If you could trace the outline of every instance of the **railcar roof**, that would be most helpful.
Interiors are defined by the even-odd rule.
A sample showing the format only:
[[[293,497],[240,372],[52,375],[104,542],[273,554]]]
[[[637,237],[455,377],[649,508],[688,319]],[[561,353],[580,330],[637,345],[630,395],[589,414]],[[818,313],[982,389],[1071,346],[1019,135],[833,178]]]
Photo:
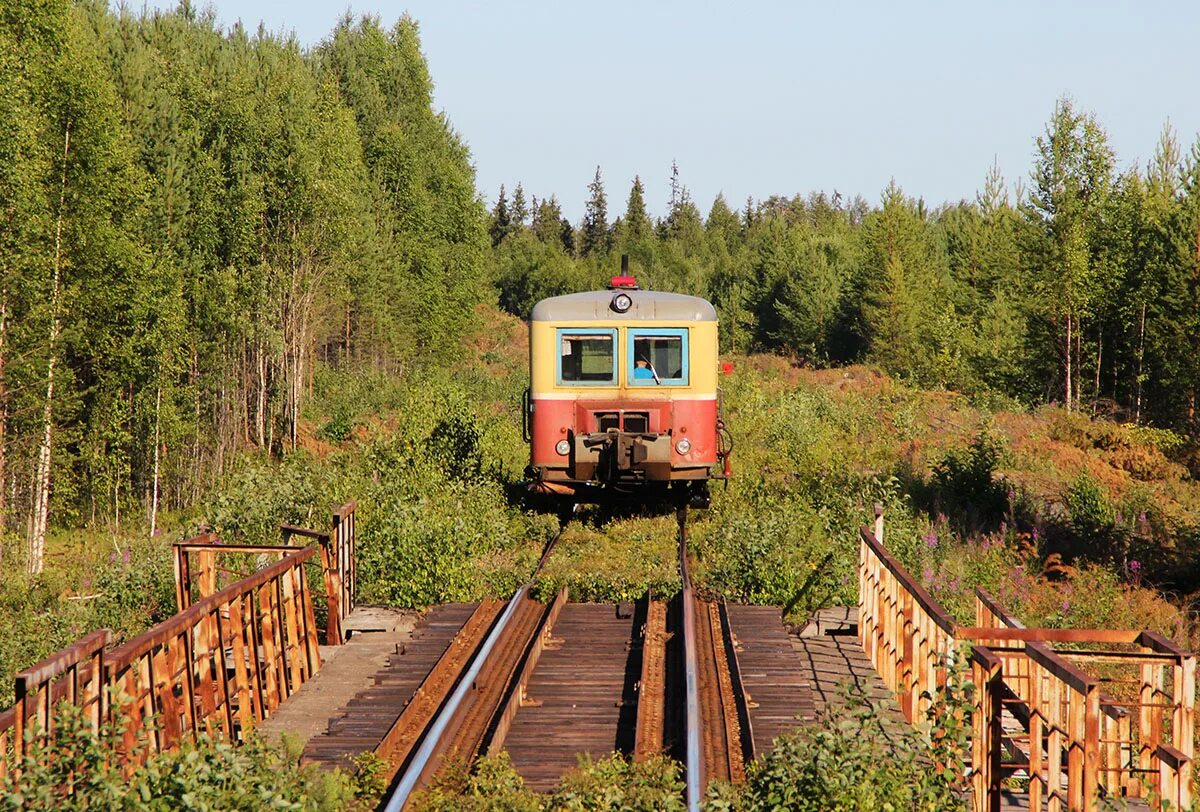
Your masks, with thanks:
[[[650,320],[688,322],[700,322],[717,321],[715,308],[704,298],[674,293],[644,290],[606,290],[577,293],[548,298],[537,303],[532,310],[531,320],[535,322],[556,321],[627,321]],[[618,292],[626,292],[634,302],[626,313],[619,313],[610,308],[610,302]]]

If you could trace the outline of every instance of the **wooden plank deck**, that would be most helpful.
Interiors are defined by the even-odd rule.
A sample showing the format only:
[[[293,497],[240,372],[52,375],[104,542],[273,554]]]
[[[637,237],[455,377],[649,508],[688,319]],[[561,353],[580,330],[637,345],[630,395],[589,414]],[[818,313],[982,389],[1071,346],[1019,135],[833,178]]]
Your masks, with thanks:
[[[575,767],[582,754],[601,759],[615,752],[632,753],[636,724],[636,696],[632,691],[640,673],[640,652],[634,652],[634,641],[644,620],[631,604],[596,604],[570,603],[565,606],[553,628],[551,644],[544,651],[527,689],[528,702],[517,714],[504,746],[511,760],[530,788],[543,793],[554,788],[563,774]]]
[[[346,664],[334,674],[321,670],[320,675],[328,676],[340,686],[351,684],[355,690],[338,706],[326,701],[323,707],[323,728],[307,739],[303,755],[303,761],[331,768],[347,766],[352,757],[377,746],[456,634],[474,610],[476,604],[460,603],[434,607],[421,617],[404,640],[392,640],[390,652],[383,663],[370,670],[369,663],[346,660],[346,653],[340,654],[326,667],[331,669],[340,663]],[[380,632],[355,634],[344,647],[349,652],[355,646],[368,646]],[[280,726],[290,724],[289,719],[277,719]]]
[[[370,686],[376,672],[387,667],[390,657],[410,641],[421,620],[420,612],[389,609],[387,615],[377,610],[372,612],[372,624],[380,631],[354,635],[346,644],[339,646],[321,646],[322,666],[314,676],[258,726],[258,732],[271,740],[279,740],[284,733],[297,738],[302,745],[328,728],[331,715],[336,713],[360,691]]]
[[[743,687],[752,702],[749,712],[755,754],[762,754],[769,751],[776,737],[815,717],[815,699],[805,661],[796,655],[779,608],[770,606],[729,605],[727,609],[730,627],[737,644],[737,657]]]

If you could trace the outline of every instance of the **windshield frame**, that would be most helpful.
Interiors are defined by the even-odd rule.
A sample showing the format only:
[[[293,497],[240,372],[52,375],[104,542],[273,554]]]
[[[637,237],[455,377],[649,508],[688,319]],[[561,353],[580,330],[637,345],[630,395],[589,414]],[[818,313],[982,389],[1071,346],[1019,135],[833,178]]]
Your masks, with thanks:
[[[689,385],[690,373],[689,328],[627,328],[625,336],[626,356],[625,372],[627,385],[631,387],[684,387]],[[681,356],[680,377],[667,377],[665,371],[654,368],[658,378],[636,379],[633,374],[636,367],[635,348],[637,340],[645,338],[676,338],[680,340]],[[653,365],[652,357],[649,361]]]
[[[556,328],[556,385],[562,387],[612,387],[617,385],[617,378],[618,340],[616,328]],[[604,380],[565,380],[563,376],[563,362],[564,356],[562,352],[563,340],[567,337],[608,338],[611,343],[611,374],[609,378]]]

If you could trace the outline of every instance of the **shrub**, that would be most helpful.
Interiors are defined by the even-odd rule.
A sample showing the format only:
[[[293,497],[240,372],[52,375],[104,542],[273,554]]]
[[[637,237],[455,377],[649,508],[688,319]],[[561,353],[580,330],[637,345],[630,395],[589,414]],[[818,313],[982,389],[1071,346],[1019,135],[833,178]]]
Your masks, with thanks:
[[[900,723],[887,727],[878,708],[854,697],[845,715],[826,713],[819,726],[803,727],[777,738],[771,751],[752,765],[742,803],[747,812],[787,809],[796,812],[879,812],[904,809],[916,812],[944,812],[968,809],[966,799],[958,794],[954,774],[943,761],[935,768],[948,745],[935,750],[921,733]]]
[[[123,774],[118,755],[122,748],[122,723],[120,719],[94,733],[78,708],[64,704],[55,711],[56,736],[49,745],[33,739],[20,766],[20,776],[11,773],[0,782],[0,809],[66,811],[104,809],[136,809],[151,812],[174,810],[250,810],[270,809],[304,811],[351,809],[355,807],[353,784],[344,774],[298,766],[297,753],[273,747],[254,737],[241,747],[202,736],[169,753],[153,754],[129,776]]]
[[[595,761],[584,759],[577,770],[566,774],[547,803],[548,809],[564,812],[679,812],[687,808],[682,799],[684,788],[679,762],[663,756],[655,756],[639,762],[615,754],[611,757]]]
[[[1006,455],[1006,449],[998,437],[985,427],[966,448],[948,450],[939,462],[934,465],[931,479],[935,508],[948,514],[956,515],[966,527],[989,528],[999,524],[1008,506],[1007,491],[996,479],[996,473]]]
[[[660,755],[637,763],[618,754],[596,761],[584,758],[577,770],[565,774],[551,796],[541,796],[527,789],[505,752],[498,756],[479,759],[472,770],[452,770],[428,790],[414,796],[412,806],[417,812],[600,812],[680,812],[687,808],[682,800],[683,787],[679,763]]]
[[[461,765],[440,777],[430,789],[414,794],[410,805],[414,812],[540,812],[544,807],[540,796],[527,789],[521,777],[512,766],[507,753],[502,753],[497,756],[482,758],[476,761],[473,769],[468,770]]]

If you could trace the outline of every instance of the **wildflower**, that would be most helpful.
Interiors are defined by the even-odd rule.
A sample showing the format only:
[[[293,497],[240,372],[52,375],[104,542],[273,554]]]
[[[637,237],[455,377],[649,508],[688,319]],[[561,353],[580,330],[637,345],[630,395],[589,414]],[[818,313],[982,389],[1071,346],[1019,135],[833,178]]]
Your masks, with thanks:
[[[1128,567],[1131,572],[1136,574],[1140,572],[1142,568],[1141,562],[1136,559],[1131,559],[1128,563]]]
[[[122,564],[127,565],[129,564],[131,559],[130,552],[127,547],[122,553]]]
[[[931,527],[928,533],[923,538],[928,548],[932,549],[938,547],[938,537],[935,529]]]

